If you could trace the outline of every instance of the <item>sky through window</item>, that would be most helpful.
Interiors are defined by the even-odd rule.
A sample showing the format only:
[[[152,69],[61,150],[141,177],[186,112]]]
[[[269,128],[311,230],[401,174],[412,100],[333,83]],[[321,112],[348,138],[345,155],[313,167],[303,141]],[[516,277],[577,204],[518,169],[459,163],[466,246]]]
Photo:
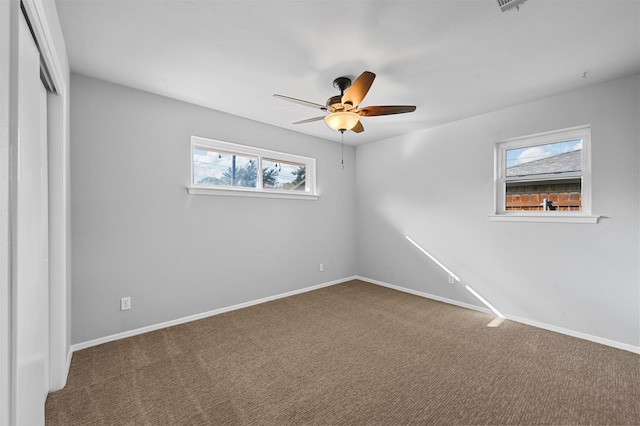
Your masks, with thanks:
[[[515,149],[506,150],[506,167],[508,168],[522,164],[578,150],[582,148],[582,140],[573,140],[569,141],[548,144],[544,145],[538,145]]]

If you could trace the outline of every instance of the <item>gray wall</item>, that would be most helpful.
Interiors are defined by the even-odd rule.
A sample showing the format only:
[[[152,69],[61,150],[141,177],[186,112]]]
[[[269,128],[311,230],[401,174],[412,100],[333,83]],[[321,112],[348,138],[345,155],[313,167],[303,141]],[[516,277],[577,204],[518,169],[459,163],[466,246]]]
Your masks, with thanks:
[[[467,283],[509,317],[550,326],[636,347],[640,346],[639,224],[640,183],[639,76],[623,79],[372,144],[345,149],[347,169],[340,170],[340,145],[79,75],[72,75],[72,149],[73,343],[80,343],[126,331],[356,275],[478,306],[479,302],[463,288]],[[603,216],[599,224],[521,223],[489,222],[493,207],[493,148],[499,140],[591,123],[592,129],[593,212]],[[285,200],[187,195],[189,177],[189,136],[207,137],[317,158],[320,201]],[[408,234],[462,278],[462,282],[450,286],[444,273],[405,239]],[[131,295],[133,309],[119,312],[119,298]],[[325,272],[318,272],[318,263],[325,263]]]
[[[345,170],[340,169],[340,144],[299,134],[185,103],[78,75],[71,74],[71,157],[73,284],[72,340],[75,344],[131,330],[348,277],[355,275],[355,148],[345,147]],[[189,195],[190,135],[195,135],[317,158],[318,201]],[[119,299],[124,296],[132,297],[132,310],[119,311]],[[324,272],[319,272],[319,263],[324,263]]]
[[[464,289],[464,284],[470,285],[507,316],[564,329],[636,347],[640,346],[639,215],[640,178],[639,173],[639,79],[638,75],[631,77],[487,114],[400,137],[358,147],[356,153],[357,273],[361,276],[464,303],[479,305],[478,301]],[[604,216],[598,225],[585,224],[490,222],[488,216],[493,210],[494,143],[505,139],[586,124],[592,124],[593,213]],[[404,238],[408,235],[463,279],[461,284],[448,285],[447,275]]]

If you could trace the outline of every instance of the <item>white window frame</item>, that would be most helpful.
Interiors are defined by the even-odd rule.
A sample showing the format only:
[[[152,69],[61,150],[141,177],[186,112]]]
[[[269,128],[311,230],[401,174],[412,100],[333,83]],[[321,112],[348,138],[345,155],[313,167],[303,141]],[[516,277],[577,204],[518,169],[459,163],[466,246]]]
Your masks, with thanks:
[[[500,141],[495,145],[494,166],[494,214],[490,215],[490,221],[549,222],[580,223],[598,223],[599,216],[592,214],[591,205],[591,164],[590,160],[591,142],[591,130],[589,125],[547,132]],[[563,178],[572,177],[581,179],[582,210],[578,212],[574,211],[506,211],[506,182],[529,181],[541,181],[558,179],[558,175],[537,175],[533,180],[531,176],[520,178],[506,178],[506,155],[508,150],[563,142],[573,140],[582,140],[581,161],[581,171],[563,174]]]
[[[190,168],[189,185],[187,189],[189,194],[201,195],[237,196],[271,198],[301,199],[306,200],[318,200],[319,197],[316,192],[316,160],[313,158],[259,148],[196,136],[192,136],[190,147]],[[257,177],[257,188],[222,186],[193,183],[194,169],[194,152],[196,148],[212,151],[256,157],[258,162],[258,171],[262,170],[262,158],[292,163],[305,164],[306,168],[305,177],[305,192],[278,189],[266,188],[262,187],[262,173],[258,172]]]

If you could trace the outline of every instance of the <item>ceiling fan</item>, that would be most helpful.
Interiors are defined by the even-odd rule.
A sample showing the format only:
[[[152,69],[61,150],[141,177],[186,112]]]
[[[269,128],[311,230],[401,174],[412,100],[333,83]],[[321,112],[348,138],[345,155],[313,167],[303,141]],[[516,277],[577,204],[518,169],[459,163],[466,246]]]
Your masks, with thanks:
[[[276,94],[273,95],[274,97],[323,111],[328,113],[327,115],[316,117],[295,122],[291,124],[302,124],[319,121],[324,119],[329,127],[342,133],[349,130],[359,133],[364,131],[364,127],[360,121],[360,117],[366,117],[408,113],[416,110],[416,106],[397,105],[389,106],[375,106],[359,107],[374,81],[376,74],[365,70],[353,83],[349,77],[338,77],[333,82],[333,86],[340,90],[340,94],[329,98],[324,105]]]

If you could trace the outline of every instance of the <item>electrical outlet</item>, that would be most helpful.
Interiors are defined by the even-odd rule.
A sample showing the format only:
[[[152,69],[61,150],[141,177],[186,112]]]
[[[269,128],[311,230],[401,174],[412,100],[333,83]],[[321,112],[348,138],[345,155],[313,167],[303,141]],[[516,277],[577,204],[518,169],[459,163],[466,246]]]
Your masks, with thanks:
[[[448,276],[448,283],[450,284],[454,284],[454,276],[450,274]]]
[[[324,268],[324,266],[321,262],[319,265],[319,271],[322,272],[323,272]]]
[[[129,297],[124,297],[122,298],[121,299],[121,305],[120,309],[123,310],[127,310],[131,309],[131,298]]]

